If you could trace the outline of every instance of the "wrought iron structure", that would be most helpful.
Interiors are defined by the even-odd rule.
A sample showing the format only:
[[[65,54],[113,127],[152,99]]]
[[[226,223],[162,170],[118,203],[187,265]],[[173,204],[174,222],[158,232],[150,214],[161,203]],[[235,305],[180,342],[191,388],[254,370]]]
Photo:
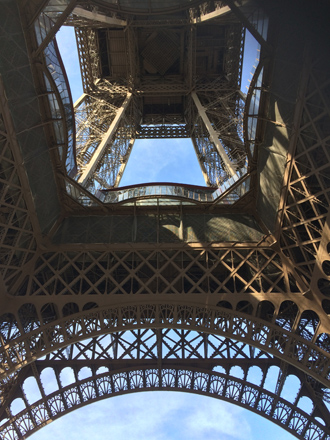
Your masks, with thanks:
[[[1,205],[0,290],[0,440],[23,439],[48,423],[73,409],[110,396],[144,390],[187,390],[236,403],[269,419],[303,440],[330,440],[330,400],[330,180],[330,90],[326,8],[321,4],[305,11],[300,2],[172,0],[163,1],[1,0],[0,69],[0,199]],[[183,186],[178,183],[122,188],[118,186],[136,138],[191,137],[208,187]],[[66,75],[54,37],[62,25],[75,25],[85,94],[73,107]],[[245,30],[260,43],[260,59],[246,97],[239,92]],[[288,376],[296,377],[296,394],[289,398],[283,392]]]

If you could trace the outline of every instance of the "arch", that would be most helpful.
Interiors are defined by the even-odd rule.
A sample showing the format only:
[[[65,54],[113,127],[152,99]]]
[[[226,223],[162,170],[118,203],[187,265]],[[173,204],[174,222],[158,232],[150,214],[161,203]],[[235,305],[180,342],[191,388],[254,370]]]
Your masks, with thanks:
[[[41,307],[40,312],[42,319],[44,324],[54,321],[59,318],[59,314],[56,305],[52,303],[48,303]]]
[[[303,410],[275,394],[243,380],[233,377],[228,374],[193,368],[176,368],[172,366],[168,368],[153,368],[147,367],[128,369],[114,370],[99,374],[92,374],[82,380],[76,380],[48,396],[46,400],[35,401],[31,407],[21,403],[21,408],[12,419],[6,421],[0,428],[2,440],[10,440],[17,438],[19,434],[27,436],[39,429],[47,423],[60,417],[75,409],[108,397],[141,391],[168,390],[186,391],[215,398],[237,404],[256,413],[261,415],[286,429],[298,438],[309,440],[325,438],[330,434],[330,430],[323,423],[313,419]],[[14,428],[16,435],[11,437]]]
[[[281,397],[282,397],[287,400],[294,402],[296,398],[297,392],[297,390],[300,390],[301,386],[301,380],[294,375],[290,374],[288,375],[284,375],[284,380],[283,387],[281,391]]]
[[[244,377],[244,370],[239,366],[232,366],[230,370],[230,375],[234,377],[239,379],[243,379]]]
[[[308,414],[311,414],[314,408],[314,404],[312,400],[308,397],[306,396],[302,396],[299,400],[297,404],[298,407],[303,410]]]
[[[330,315],[330,300],[326,299],[325,298],[322,302],[322,307],[326,314],[329,315]]]
[[[82,380],[89,377],[91,374],[91,368],[86,366],[82,368],[81,368],[78,373],[78,379],[81,380]]]
[[[319,317],[314,311],[310,310],[305,310],[301,315],[298,327],[297,332],[304,337],[304,339],[308,340],[312,340],[315,334],[318,327],[320,321]]]
[[[17,323],[17,321],[14,315],[10,313],[7,313],[0,316],[0,332],[3,339],[5,343],[22,335],[21,334],[21,333]]]
[[[278,381],[279,376],[281,371],[279,366],[271,366],[268,371],[266,375],[264,385],[264,389],[266,389],[271,392],[275,392]]]
[[[288,331],[291,331],[294,325],[296,317],[298,313],[298,306],[292,301],[284,301],[283,303],[282,301],[275,323]]]
[[[284,311],[281,316],[284,320],[284,329],[260,319],[238,312],[227,309],[221,309],[217,307],[181,304],[148,303],[148,314],[143,313],[146,309],[145,305],[140,303],[128,306],[104,307],[74,314],[56,321],[35,328],[27,335],[11,340],[6,348],[0,346],[0,358],[4,367],[0,377],[4,378],[21,367],[22,365],[53,351],[60,347],[64,347],[78,341],[104,334],[132,329],[179,328],[223,336],[234,340],[243,342],[274,355],[304,371],[326,386],[330,386],[330,355],[296,334],[287,331],[287,323],[291,323],[291,318],[285,319],[285,313],[297,305],[289,301],[285,301]],[[314,362],[309,362],[311,355]]]
[[[93,302],[88,302],[84,305],[82,310],[84,311],[93,309],[98,307],[97,303]]]
[[[251,303],[247,301],[241,301],[237,304],[236,309],[237,311],[245,313],[249,315],[252,315],[253,313],[253,307]]]
[[[233,308],[231,303],[227,301],[223,301],[225,300],[219,302],[218,301],[217,306],[223,308],[231,309]]]
[[[259,386],[261,384],[264,374],[260,367],[258,366],[253,366],[248,369],[247,380],[247,381]]]
[[[18,317],[21,325],[25,333],[27,333],[34,330],[40,326],[40,321],[35,307],[34,304],[28,303],[26,303],[21,306],[18,311]]]
[[[267,321],[272,322],[274,314],[275,308],[275,307],[272,302],[268,301],[261,301],[258,305],[256,315],[262,319],[266,320]]]
[[[46,395],[52,394],[53,393],[58,390],[59,386],[58,385],[56,376],[54,371],[51,367],[47,367],[42,370],[40,374],[40,378]]]
[[[26,396],[27,401],[31,404],[35,401],[36,401],[42,398],[38,384],[36,378],[33,376],[31,376],[26,379],[25,379],[23,383],[22,388]],[[29,393],[26,392],[26,390],[29,390]]]
[[[15,415],[26,409],[26,405],[23,399],[21,398],[17,398],[11,403],[10,408],[10,410],[13,415]]]
[[[65,317],[75,314],[79,312],[79,308],[77,304],[73,302],[69,302],[63,306],[62,311],[62,316]]]
[[[330,296],[330,280],[325,278],[320,278],[318,281],[317,285],[319,290],[322,294],[326,296]]]
[[[322,333],[320,334],[319,334],[315,342],[316,345],[322,349],[327,352],[330,352],[330,335],[326,333]]]
[[[71,367],[67,366],[69,367],[64,367],[60,372],[59,376],[61,384],[64,387],[70,384],[75,382],[76,378],[74,372],[74,371]]]

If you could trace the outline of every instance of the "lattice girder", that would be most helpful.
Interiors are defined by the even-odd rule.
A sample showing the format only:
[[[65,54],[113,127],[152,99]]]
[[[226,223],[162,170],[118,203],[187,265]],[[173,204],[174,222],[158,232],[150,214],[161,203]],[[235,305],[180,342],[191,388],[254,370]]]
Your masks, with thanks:
[[[6,414],[2,411],[1,418],[5,417],[2,431],[5,440],[12,428],[22,435],[28,435],[53,420],[71,410],[104,398],[135,391],[156,390],[170,390],[189,391],[237,403],[283,426],[297,437],[310,439],[325,438],[327,431],[323,423],[330,415],[321,399],[326,398],[321,390],[315,388],[313,380],[265,353],[238,342],[189,330],[164,330],[146,329],[112,334],[69,346],[53,356],[35,362],[21,371],[13,381],[10,392],[3,397],[9,410]],[[281,396],[284,385],[283,374],[299,379],[295,394],[291,392],[290,402]],[[40,395],[40,399],[35,402],[25,395],[25,388],[28,381],[30,386],[34,377],[35,395]],[[306,413],[300,403],[305,399],[313,402],[313,409]],[[270,385],[268,376],[276,372],[275,382]],[[26,409],[22,409],[22,400]],[[95,351],[95,346],[102,349]]]
[[[229,294],[241,295],[278,293],[296,295],[304,284],[295,282],[296,274],[280,255],[266,247],[248,247],[236,248],[232,246],[204,249],[185,247],[173,244],[169,250],[165,243],[162,250],[151,247],[148,251],[136,243],[135,250],[119,248],[110,252],[94,249],[84,252],[79,251],[73,252],[67,251],[42,253],[33,260],[34,270],[27,276],[21,278],[11,292],[15,296],[30,298],[45,295],[49,298],[69,294],[82,296],[89,294],[96,294],[101,298],[104,293],[113,296],[117,294],[183,294]],[[86,283],[84,293],[82,295],[82,283]]]
[[[17,323],[11,313],[2,317],[3,337],[6,345],[0,348],[2,369],[1,378],[5,378],[34,360],[67,345],[108,332],[116,332],[124,330],[150,328],[179,328],[204,332],[227,337],[249,344],[280,358],[314,378],[325,386],[329,386],[330,355],[326,352],[329,344],[329,336],[316,333],[323,330],[311,316],[302,313],[298,321],[290,321],[287,317],[287,312],[283,302],[276,322],[285,328],[228,308],[199,306],[191,304],[183,305],[175,305],[167,303],[154,304],[150,303],[113,307],[103,307],[78,313],[77,305],[71,301],[63,309],[63,319],[52,321],[52,314],[41,324],[33,304],[21,308],[20,319]],[[12,340],[5,336],[8,331],[15,336]],[[43,310],[45,314],[52,310],[49,307]],[[19,333],[12,331],[15,326],[19,328]],[[314,344],[309,341],[315,340]]]

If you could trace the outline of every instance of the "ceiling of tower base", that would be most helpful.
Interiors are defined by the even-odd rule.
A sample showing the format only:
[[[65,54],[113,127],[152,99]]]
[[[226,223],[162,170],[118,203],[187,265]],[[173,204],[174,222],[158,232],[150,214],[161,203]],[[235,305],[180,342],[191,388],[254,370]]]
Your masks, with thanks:
[[[174,40],[174,33],[170,36],[164,32],[160,32],[154,34],[149,40],[145,47],[142,51],[142,56],[144,60],[144,66],[145,70],[149,73],[159,73],[164,75],[180,56],[180,50],[178,44],[179,42]]]

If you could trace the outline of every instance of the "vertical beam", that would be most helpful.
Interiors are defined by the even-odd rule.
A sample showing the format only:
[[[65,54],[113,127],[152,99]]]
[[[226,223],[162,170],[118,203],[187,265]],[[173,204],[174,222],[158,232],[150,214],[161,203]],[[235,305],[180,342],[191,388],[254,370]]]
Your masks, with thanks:
[[[128,146],[126,153],[123,158],[123,161],[121,165],[117,175],[113,186],[116,187],[120,186],[119,185],[124,172],[130,156],[134,143],[135,139],[131,139]]]
[[[232,176],[236,175],[235,167],[232,163],[219,139],[217,134],[212,125],[196,93],[192,92],[191,94],[197,108],[198,112],[204,123],[208,131],[210,136],[210,140],[212,141],[216,148],[226,168],[226,172],[232,177]]]
[[[191,137],[192,141],[195,151],[200,167],[206,184],[207,186],[211,186],[211,182],[208,175],[205,165],[202,159],[202,155],[197,146],[196,141],[194,137]]]
[[[122,105],[118,110],[116,115],[109,128],[105,134],[102,141],[96,149],[90,161],[87,165],[83,172],[77,182],[84,187],[97,167],[98,163],[102,158],[108,145],[111,141],[115,134],[121,120],[130,102],[132,95],[131,93],[127,93],[127,95]]]

